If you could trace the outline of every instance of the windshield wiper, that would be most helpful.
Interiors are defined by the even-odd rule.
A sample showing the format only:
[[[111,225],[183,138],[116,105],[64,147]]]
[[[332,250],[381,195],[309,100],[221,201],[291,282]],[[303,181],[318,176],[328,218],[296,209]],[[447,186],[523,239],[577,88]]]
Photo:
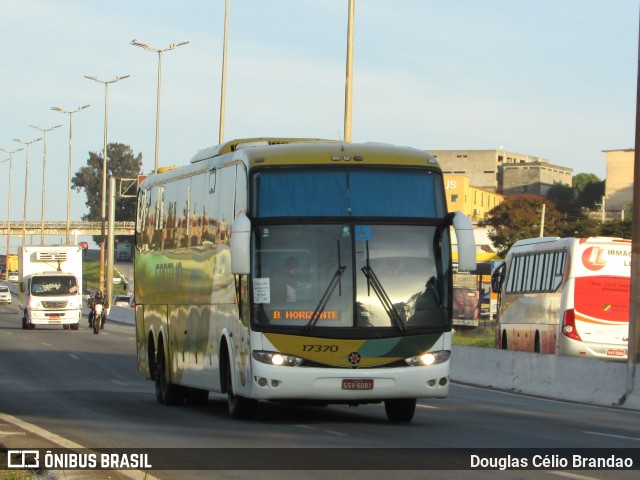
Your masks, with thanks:
[[[372,287],[387,314],[394,324],[402,333],[406,333],[406,327],[399,314],[393,305],[387,293],[370,265],[369,250],[368,240],[366,243],[366,265],[360,269],[368,280],[368,288]]]
[[[338,240],[337,246],[338,254],[338,266],[323,295],[320,300],[311,317],[311,318],[305,327],[306,332],[310,332],[314,328],[325,308],[334,291],[347,267],[341,264],[340,245]]]

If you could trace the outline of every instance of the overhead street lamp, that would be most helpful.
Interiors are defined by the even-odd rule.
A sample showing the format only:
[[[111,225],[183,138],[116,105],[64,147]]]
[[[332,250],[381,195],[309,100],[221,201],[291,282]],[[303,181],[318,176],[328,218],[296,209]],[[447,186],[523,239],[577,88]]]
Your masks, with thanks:
[[[56,125],[49,128],[42,128],[34,125],[30,125],[30,127],[38,130],[43,132],[43,165],[42,188],[42,193],[41,216],[41,245],[44,245],[44,230],[45,208],[45,199],[46,185],[45,181],[46,177],[46,133],[54,129],[63,126],[61,125]]]
[[[172,50],[180,46],[190,43],[187,41],[175,43],[171,43],[168,47],[162,49],[154,48],[147,44],[135,39],[131,41],[131,45],[139,47],[149,51],[158,53],[158,67],[157,90],[156,122],[155,143],[155,161],[154,172],[158,171],[159,140],[159,128],[160,106],[161,74],[162,53],[166,51]]]
[[[51,107],[51,110],[57,111],[62,113],[69,114],[69,137],[68,160],[68,176],[67,199],[66,235],[66,244],[70,245],[70,202],[71,182],[72,160],[72,114],[89,107],[90,105],[89,104],[81,106],[74,110],[67,110],[60,107]]]
[[[15,139],[13,140],[26,146],[25,178],[24,197],[23,217],[22,240],[22,246],[25,247],[26,235],[26,224],[27,202],[28,173],[29,147],[29,145],[38,141],[42,140],[42,138],[38,138],[30,141],[24,141],[20,139]]]
[[[11,221],[11,186],[12,182],[11,178],[12,172],[12,158],[13,154],[23,149],[21,148],[11,151],[5,150],[7,149],[0,148],[0,150],[8,154],[9,154],[9,166],[8,189],[8,195],[7,232],[6,259],[10,253],[10,243]],[[8,269],[7,267],[6,275],[5,280],[8,280]]]
[[[86,78],[105,85],[105,104],[104,127],[104,143],[102,177],[101,208],[101,230],[100,253],[100,290],[104,291],[105,255],[105,234],[106,212],[106,200],[107,154],[107,145],[108,91],[109,84],[114,83],[129,77],[129,75],[119,76],[112,80],[107,81],[99,79],[95,76],[91,76],[85,75]]]

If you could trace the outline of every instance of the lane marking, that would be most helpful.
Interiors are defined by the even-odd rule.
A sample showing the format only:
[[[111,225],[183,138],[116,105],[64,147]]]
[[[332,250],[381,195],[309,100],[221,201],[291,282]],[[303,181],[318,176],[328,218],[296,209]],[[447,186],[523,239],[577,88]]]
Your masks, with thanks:
[[[118,380],[112,379],[111,378],[111,382],[118,385],[123,386],[128,386],[129,384]]]
[[[77,355],[73,353],[70,353],[69,355],[72,359],[76,360],[80,360],[80,357]]]
[[[576,474],[568,472],[560,471],[549,471],[548,473],[555,475],[574,479],[579,480],[598,480],[598,478],[596,477],[591,477],[583,475]]]
[[[88,448],[41,428],[35,425],[8,414],[0,413],[0,421],[4,421],[20,428],[25,431],[44,438],[58,445],[63,448],[72,449],[86,449]],[[146,472],[139,470],[113,470],[116,472],[125,477],[135,480],[160,480]]]
[[[338,436],[349,436],[349,434],[347,433],[329,429],[322,429],[302,424],[297,424],[293,426],[295,426],[299,428],[310,430],[316,432],[328,434]]]
[[[436,406],[430,405],[417,404],[418,409],[419,408],[432,409],[439,409],[441,408]]]
[[[603,433],[599,432],[587,431],[583,431],[583,433],[587,433],[588,434],[604,436],[608,437],[617,438],[636,441],[640,441],[640,438],[620,435]]]

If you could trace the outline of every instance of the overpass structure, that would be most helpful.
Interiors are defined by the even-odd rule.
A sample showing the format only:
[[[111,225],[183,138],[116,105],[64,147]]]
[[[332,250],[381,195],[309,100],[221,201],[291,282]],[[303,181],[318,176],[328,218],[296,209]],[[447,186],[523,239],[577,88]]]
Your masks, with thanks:
[[[102,223],[99,221],[82,221],[78,222],[70,222],[69,233],[74,238],[80,235],[100,235]],[[0,221],[0,236],[22,237],[23,231],[23,221],[11,221],[9,230],[7,221]],[[66,235],[67,229],[67,225],[66,221],[45,221],[44,226],[44,235]],[[114,222],[114,235],[134,235],[135,222],[131,221],[121,221],[119,222]],[[42,221],[27,221],[24,227],[25,235],[40,235],[42,232]],[[109,229],[109,222],[105,222],[105,235]]]

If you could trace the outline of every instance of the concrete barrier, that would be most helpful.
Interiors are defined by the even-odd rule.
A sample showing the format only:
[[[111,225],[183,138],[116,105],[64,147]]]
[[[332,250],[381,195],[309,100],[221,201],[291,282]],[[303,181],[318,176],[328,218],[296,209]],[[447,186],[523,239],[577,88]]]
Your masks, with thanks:
[[[135,325],[135,309],[130,307],[118,306],[112,306],[109,310],[107,320],[130,325]]]
[[[601,405],[622,405],[631,408],[639,408],[638,395],[639,382],[637,377],[634,394],[624,401],[627,367],[626,363],[608,361],[596,359],[568,357],[474,347],[453,346],[451,377],[453,381],[564,400]]]

